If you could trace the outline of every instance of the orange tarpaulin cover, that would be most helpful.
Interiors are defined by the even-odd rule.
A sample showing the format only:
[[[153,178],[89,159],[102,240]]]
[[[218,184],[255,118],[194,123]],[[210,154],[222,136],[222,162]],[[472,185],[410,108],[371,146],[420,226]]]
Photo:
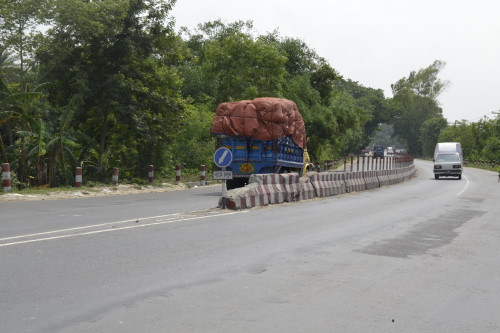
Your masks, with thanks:
[[[216,112],[211,129],[211,133],[216,134],[224,134],[230,136],[236,136],[249,137],[261,140],[271,140],[280,138],[284,136],[290,136],[297,145],[302,148],[306,147],[306,133],[303,119],[298,110],[297,106],[293,101],[285,99],[270,97],[264,97],[251,100],[245,100],[233,102],[222,103],[217,107]]]

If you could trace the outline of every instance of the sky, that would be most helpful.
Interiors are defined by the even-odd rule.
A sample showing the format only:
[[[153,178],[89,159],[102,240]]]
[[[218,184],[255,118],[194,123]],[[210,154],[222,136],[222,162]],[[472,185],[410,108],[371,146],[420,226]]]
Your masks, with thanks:
[[[186,27],[193,31],[198,24],[219,19],[225,24],[237,21],[253,21],[255,35],[264,35],[275,30],[283,37],[297,38],[303,41],[345,78],[356,81],[363,86],[383,90],[386,97],[392,97],[391,85],[412,72],[428,67],[436,60],[444,61],[446,65],[437,76],[450,84],[438,99],[444,116],[451,123],[457,120],[477,121],[486,116],[490,119],[495,117],[494,112],[500,111],[500,1],[493,0],[295,0],[178,0],[170,14],[174,17],[177,31],[181,27]]]

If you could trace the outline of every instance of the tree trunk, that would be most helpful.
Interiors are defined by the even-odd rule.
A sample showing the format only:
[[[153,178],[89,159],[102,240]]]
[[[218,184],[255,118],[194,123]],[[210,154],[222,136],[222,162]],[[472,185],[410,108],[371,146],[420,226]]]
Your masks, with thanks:
[[[2,138],[2,134],[0,132],[0,151],[2,155],[2,160],[1,158],[2,163],[9,163],[7,155],[5,150],[4,145]]]
[[[98,172],[102,172],[103,168],[103,157],[106,143],[106,139],[108,122],[108,111],[104,111],[102,119],[103,118],[101,130],[100,135],[100,142],[98,154],[98,161],[97,170]]]

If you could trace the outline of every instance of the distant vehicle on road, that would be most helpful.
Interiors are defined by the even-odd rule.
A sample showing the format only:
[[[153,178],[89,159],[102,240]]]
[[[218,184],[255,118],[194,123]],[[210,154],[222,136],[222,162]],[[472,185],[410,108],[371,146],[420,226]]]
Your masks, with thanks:
[[[461,177],[463,168],[463,163],[462,158],[460,154],[456,152],[449,153],[437,153],[435,157],[434,164],[434,170],[433,170],[436,180],[443,176],[456,176],[460,181]]]
[[[436,181],[441,176],[456,176],[460,181],[461,177],[463,168],[463,154],[460,142],[440,142],[435,145],[434,160],[434,166],[433,170]]]
[[[387,150],[387,155],[392,155],[396,152],[395,151],[394,147],[387,147],[386,152]]]
[[[374,146],[373,151],[373,157],[384,157],[384,148],[380,146]]]

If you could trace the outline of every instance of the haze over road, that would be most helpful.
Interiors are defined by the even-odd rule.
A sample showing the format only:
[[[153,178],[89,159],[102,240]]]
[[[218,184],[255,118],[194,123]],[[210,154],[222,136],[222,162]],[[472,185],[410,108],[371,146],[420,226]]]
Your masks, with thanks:
[[[433,179],[431,162],[417,161],[417,177],[407,182],[374,190],[284,205],[241,211],[216,210],[221,187],[213,186],[175,192],[52,201],[0,202],[0,332],[498,332],[500,328],[500,208],[500,185],[494,172],[466,168],[463,179]]]

